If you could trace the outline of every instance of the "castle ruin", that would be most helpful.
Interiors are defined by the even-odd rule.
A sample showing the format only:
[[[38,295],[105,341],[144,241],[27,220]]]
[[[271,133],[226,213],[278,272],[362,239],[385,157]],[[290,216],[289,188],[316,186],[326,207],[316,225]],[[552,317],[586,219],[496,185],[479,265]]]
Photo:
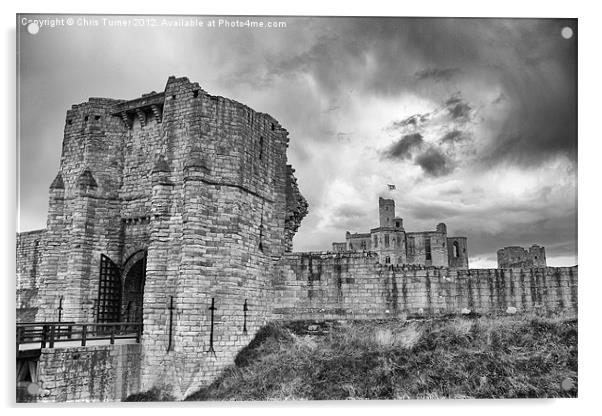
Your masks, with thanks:
[[[480,313],[501,314],[510,306],[521,312],[577,311],[577,267],[551,268],[468,269],[466,237],[448,237],[445,224],[439,224],[436,230],[418,233],[406,232],[393,200],[379,199],[380,225],[368,234],[348,234],[346,243],[335,244],[333,251],[292,253],[292,240],[309,206],[299,191],[292,167],[287,164],[288,132],[272,117],[229,99],[211,95],[186,78],[169,77],[165,89],[129,101],[93,97],[67,111],[59,171],[50,186],[46,229],[17,234],[17,322],[69,322],[94,325],[119,322],[134,323],[142,330],[135,343],[119,345],[112,333],[108,344],[92,345],[70,346],[40,345],[34,355],[18,356],[23,368],[33,369],[41,392],[29,401],[116,401],[156,386],[167,388],[176,398],[183,398],[214,380],[269,321],[316,320],[397,319],[456,314],[466,308]]]
[[[379,261],[384,264],[401,265],[407,264],[412,265],[434,266],[458,268],[468,268],[467,237],[447,237],[447,224],[439,223],[434,231],[412,232],[405,231],[402,218],[397,216],[395,212],[395,200],[379,197],[379,227],[371,229],[369,233],[346,233],[346,241],[342,243],[337,242],[333,243],[333,251],[337,252],[348,251],[371,251],[377,253]]]
[[[533,267],[546,267],[546,261],[545,248],[534,244],[527,249],[517,246],[508,246],[498,250],[497,255],[498,268],[513,268],[522,267],[526,268]]]

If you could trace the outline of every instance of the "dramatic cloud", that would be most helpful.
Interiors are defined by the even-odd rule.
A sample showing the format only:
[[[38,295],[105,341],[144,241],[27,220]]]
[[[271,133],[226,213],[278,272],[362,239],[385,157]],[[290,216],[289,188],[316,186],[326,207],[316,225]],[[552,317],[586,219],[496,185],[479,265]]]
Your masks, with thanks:
[[[466,120],[470,118],[471,111],[471,107],[458,96],[454,96],[447,100],[445,104],[449,113],[453,119]]]
[[[436,177],[448,174],[454,169],[450,160],[436,148],[432,147],[416,157],[416,162],[428,175]]]
[[[417,114],[407,118],[403,120],[393,122],[388,129],[393,131],[398,130],[402,130],[408,128],[417,128],[424,123],[428,121],[430,114]]]
[[[419,148],[423,145],[424,141],[421,134],[417,133],[413,133],[404,136],[398,141],[389,147],[384,153],[385,157],[393,159],[407,159],[413,156],[411,152]]]
[[[459,142],[466,140],[466,138],[461,131],[457,130],[452,130],[447,132],[446,132],[444,136],[441,138],[440,142],[443,144]]]
[[[227,96],[276,117],[290,133],[289,161],[294,165],[299,184],[311,207],[294,241],[294,250],[324,250],[343,238],[345,230],[364,231],[377,224],[377,195],[395,197],[399,213],[410,230],[430,229],[443,220],[451,232],[467,236],[473,265],[495,265],[494,252],[503,245],[538,243],[546,245],[549,264],[573,264],[576,255],[577,45],[577,20],[553,19],[365,18],[277,18],[287,23],[286,29],[210,29],[180,30],[149,28],[44,28],[34,37],[19,27],[20,144],[19,227],[23,230],[45,227],[48,182],[58,170],[65,110],[93,95],[129,99],[154,89],[159,91],[170,75],[187,76],[212,94]],[[570,26],[576,35],[568,40],[559,35],[564,26]],[[396,184],[397,191],[389,192],[385,184]]]
[[[401,138],[392,144],[381,153],[382,158],[410,161],[421,168],[428,177],[440,177],[452,173],[460,160],[469,158],[472,151],[458,146],[464,143],[470,141],[473,136],[472,131],[475,125],[472,108],[462,97],[460,93],[455,93],[430,112],[419,114],[415,114],[405,119],[393,122],[385,129],[390,132],[403,134]]]

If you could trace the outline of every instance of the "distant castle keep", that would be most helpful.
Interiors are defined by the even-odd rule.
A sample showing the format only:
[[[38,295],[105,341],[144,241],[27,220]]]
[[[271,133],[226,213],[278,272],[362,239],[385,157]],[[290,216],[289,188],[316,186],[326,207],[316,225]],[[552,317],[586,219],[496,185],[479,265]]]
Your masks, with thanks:
[[[545,248],[537,245],[532,245],[528,250],[522,247],[516,246],[511,246],[505,247],[497,251],[497,260],[499,269],[506,268],[515,268],[546,267],[546,259]]]
[[[460,268],[468,268],[467,237],[447,237],[447,226],[443,223],[438,224],[435,231],[407,232],[403,226],[403,219],[395,215],[395,200],[379,197],[379,212],[380,226],[371,230],[367,233],[346,233],[346,242],[333,242],[333,251],[337,252],[350,251],[369,251],[377,253],[379,262],[383,264],[400,265],[408,264],[415,265]]]

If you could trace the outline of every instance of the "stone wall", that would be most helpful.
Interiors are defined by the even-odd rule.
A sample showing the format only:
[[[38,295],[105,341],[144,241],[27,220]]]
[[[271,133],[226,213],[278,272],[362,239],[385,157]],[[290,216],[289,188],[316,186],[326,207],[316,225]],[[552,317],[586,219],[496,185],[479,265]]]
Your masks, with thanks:
[[[447,237],[447,242],[448,256],[449,266],[453,268],[462,268],[466,269],[469,267],[468,256],[467,237]]]
[[[306,203],[298,191],[292,170],[286,163],[288,133],[269,115],[257,112],[238,102],[206,93],[185,78],[170,79],[166,87],[161,127],[164,147],[151,172],[151,186],[149,240],[146,281],[144,292],[144,317],[142,386],[144,390],[161,383],[169,384],[175,397],[183,397],[211,381],[223,368],[231,363],[239,350],[245,347],[259,328],[266,323],[270,315],[269,280],[276,259],[290,248],[292,238],[306,209]],[[171,339],[169,335],[170,319],[173,323]],[[172,296],[174,309],[170,310]]]
[[[407,232],[406,235],[408,242],[408,248],[407,263],[411,264],[446,267],[449,263],[448,259],[447,238],[446,232],[434,231],[427,231],[423,232]],[[430,259],[428,259],[428,246],[427,239],[430,244]]]
[[[342,251],[350,250],[359,251],[366,251],[371,249],[372,245],[372,238],[370,233],[356,233],[352,234],[347,231],[346,236],[346,247]]]
[[[373,242],[371,250],[377,254],[380,262],[384,264],[403,264],[408,261],[407,256],[405,232],[401,228],[397,229],[392,227],[382,227],[371,230],[372,242]]]
[[[38,364],[38,383],[41,388],[41,395],[37,397],[37,402],[92,402],[119,401],[132,394],[140,391],[140,360],[141,344],[124,344],[122,345],[111,345],[48,349],[42,349]]]
[[[459,314],[464,309],[480,313],[504,313],[508,307],[514,307],[520,312],[545,313],[559,310],[577,313],[577,267],[517,269],[472,269],[466,270],[447,268],[401,267],[378,264],[373,253],[291,253],[284,257],[274,278],[274,318],[286,320],[303,319],[383,319],[400,316],[417,316]]]
[[[80,322],[90,322],[94,321],[95,303],[98,294],[98,274],[101,253],[118,263],[123,249],[121,207],[119,194],[122,181],[123,160],[126,132],[120,119],[112,115],[111,108],[123,101],[103,98],[90,98],[87,102],[71,106],[66,115],[60,166],[56,178],[50,185],[46,239],[40,272],[39,310],[35,320],[54,321],[58,319],[58,306],[62,296],[62,319]]]
[[[505,247],[497,251],[498,268],[515,268],[520,267],[524,268],[535,267],[546,267],[546,261],[545,248],[537,245],[533,245],[527,249],[517,246],[511,246]]]
[[[17,309],[16,314],[17,322],[34,322],[37,310],[37,299],[39,288],[39,268],[41,263],[44,244],[45,230],[37,230],[17,234],[16,250],[16,305]]]

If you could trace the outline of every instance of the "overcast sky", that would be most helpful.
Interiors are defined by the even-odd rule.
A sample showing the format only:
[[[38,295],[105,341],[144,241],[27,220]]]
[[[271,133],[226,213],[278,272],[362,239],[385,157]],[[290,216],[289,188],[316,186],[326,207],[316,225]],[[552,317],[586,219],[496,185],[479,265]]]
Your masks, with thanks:
[[[20,202],[20,231],[45,227],[48,187],[58,169],[65,116],[68,107],[94,96],[131,99],[153,90],[162,91],[169,75],[186,76],[212,94],[229,97],[275,117],[290,133],[291,142],[288,155],[310,208],[293,243],[296,251],[330,249],[332,241],[344,241],[345,231],[362,232],[378,225],[377,196],[388,196],[396,199],[397,211],[408,231],[433,230],[438,222],[447,222],[449,235],[468,236],[470,267],[496,267],[495,250],[506,245],[545,245],[549,266],[577,265],[577,25],[575,20],[344,18],[258,18],[254,21],[286,21],[286,28],[270,29],[230,28],[155,28],[94,26],[42,27],[35,36],[20,26]],[[568,40],[560,34],[566,26],[574,31]],[[386,184],[396,184],[396,191],[388,192]]]

